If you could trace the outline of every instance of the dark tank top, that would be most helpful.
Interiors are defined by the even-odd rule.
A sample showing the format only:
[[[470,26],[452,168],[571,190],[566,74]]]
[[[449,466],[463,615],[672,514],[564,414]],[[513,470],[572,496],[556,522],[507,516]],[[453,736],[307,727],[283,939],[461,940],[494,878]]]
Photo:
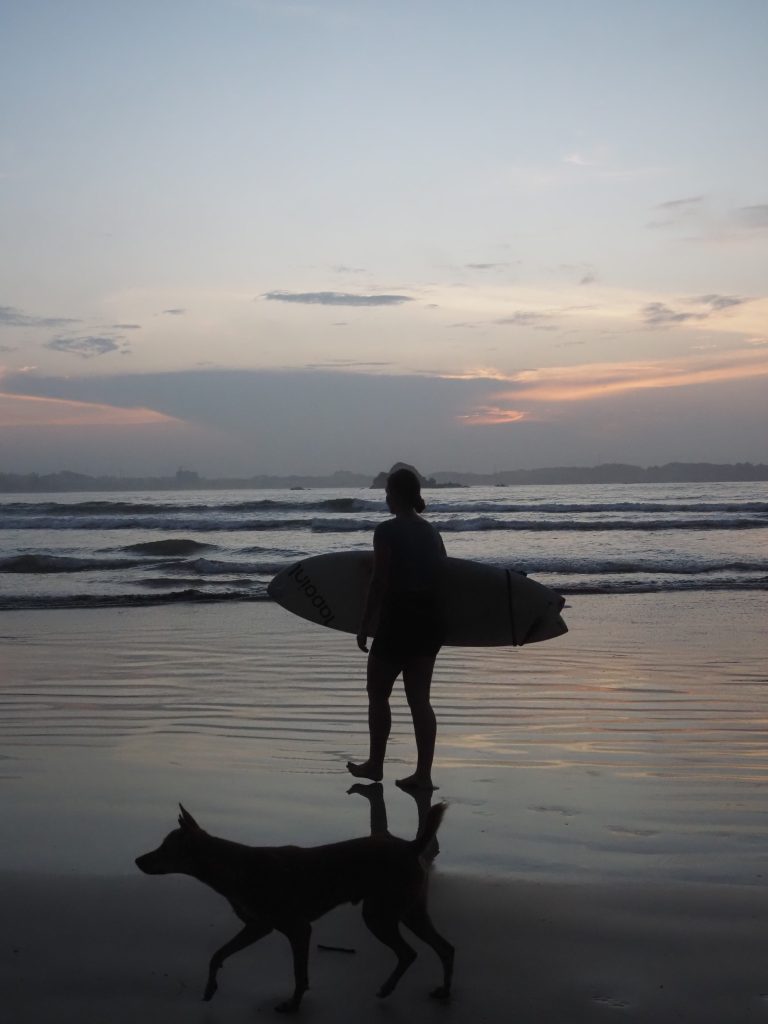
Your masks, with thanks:
[[[439,607],[437,584],[446,555],[442,539],[435,527],[419,517],[395,518],[380,524],[375,530],[374,544],[386,545],[389,553],[389,573],[386,591],[383,597],[379,623],[370,653],[378,657],[398,664],[412,657],[435,657],[441,646],[443,632]]]
[[[415,516],[411,518],[396,517],[378,525],[374,535],[374,544],[385,544],[390,552],[388,591],[398,593],[431,591],[436,586],[446,554],[442,539],[436,528],[422,518]]]

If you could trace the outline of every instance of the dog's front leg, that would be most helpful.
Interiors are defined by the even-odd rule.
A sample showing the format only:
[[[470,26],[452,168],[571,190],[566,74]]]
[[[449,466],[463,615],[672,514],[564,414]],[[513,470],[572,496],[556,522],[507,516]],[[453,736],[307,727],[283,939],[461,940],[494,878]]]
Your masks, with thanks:
[[[277,927],[289,940],[293,954],[294,976],[295,987],[292,997],[274,1008],[279,1012],[294,1012],[298,1010],[304,993],[309,987],[308,980],[308,959],[311,930],[311,925],[309,921],[300,919],[288,922],[283,922]]]
[[[203,997],[203,1001],[210,1001],[217,990],[218,986],[216,980],[218,972],[226,959],[233,954],[258,941],[272,931],[272,926],[253,923],[249,923],[231,940],[215,952],[210,960],[208,977]]]

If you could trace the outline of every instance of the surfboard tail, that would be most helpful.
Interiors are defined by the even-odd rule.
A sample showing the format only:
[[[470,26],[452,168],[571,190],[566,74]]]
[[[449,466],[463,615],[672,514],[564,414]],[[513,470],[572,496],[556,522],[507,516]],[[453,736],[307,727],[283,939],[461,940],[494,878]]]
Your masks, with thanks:
[[[559,614],[556,617],[550,616],[546,618],[539,618],[531,625],[523,639],[519,641],[519,645],[527,645],[532,643],[539,642],[561,636],[568,632],[568,626]]]

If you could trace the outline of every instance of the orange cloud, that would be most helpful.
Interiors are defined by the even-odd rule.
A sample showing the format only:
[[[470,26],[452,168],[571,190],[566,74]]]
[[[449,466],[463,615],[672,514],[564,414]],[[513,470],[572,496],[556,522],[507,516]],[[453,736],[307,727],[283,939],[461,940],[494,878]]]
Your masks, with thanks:
[[[461,373],[445,374],[439,374],[443,379],[452,380],[490,380],[507,381],[511,379],[510,376],[497,369],[490,367],[479,367],[481,368],[471,369]]]
[[[518,421],[530,417],[528,412],[519,410],[521,403],[556,403],[585,401],[645,389],[664,389],[751,379],[768,375],[768,353],[753,345],[748,349],[677,359],[644,362],[604,363],[551,367],[522,371],[507,376],[506,380],[511,387],[492,396],[494,406],[485,405],[457,418],[469,425]],[[505,408],[506,402],[513,403],[513,408]]]
[[[0,427],[38,427],[125,426],[156,425],[164,423],[181,423],[178,419],[150,409],[141,407],[129,408],[86,402],[0,392]]]
[[[544,402],[578,401],[635,390],[678,387],[738,380],[768,374],[768,358],[763,354],[752,351],[744,353],[731,353],[716,360],[675,360],[641,363],[599,364],[571,367],[561,367],[524,371],[509,380],[523,386],[503,395],[504,399],[525,397],[530,400]]]
[[[499,424],[520,421],[524,419],[532,419],[531,414],[520,410],[506,409],[499,406],[481,406],[473,413],[457,416],[459,420],[469,425]]]

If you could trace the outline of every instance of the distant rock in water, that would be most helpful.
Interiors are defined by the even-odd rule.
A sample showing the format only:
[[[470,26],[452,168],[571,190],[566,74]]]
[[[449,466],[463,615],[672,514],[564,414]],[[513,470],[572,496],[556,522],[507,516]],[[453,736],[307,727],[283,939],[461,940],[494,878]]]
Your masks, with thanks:
[[[203,550],[216,546],[189,539],[168,539],[163,540],[140,543],[125,546],[123,550],[151,556],[184,556],[191,555]]]
[[[432,478],[426,478],[420,474],[418,470],[412,465],[400,462],[398,462],[391,467],[389,471],[378,473],[371,484],[371,489],[384,489],[388,478],[392,473],[400,469],[407,469],[414,473],[419,480],[422,488],[437,487],[436,481]]]

